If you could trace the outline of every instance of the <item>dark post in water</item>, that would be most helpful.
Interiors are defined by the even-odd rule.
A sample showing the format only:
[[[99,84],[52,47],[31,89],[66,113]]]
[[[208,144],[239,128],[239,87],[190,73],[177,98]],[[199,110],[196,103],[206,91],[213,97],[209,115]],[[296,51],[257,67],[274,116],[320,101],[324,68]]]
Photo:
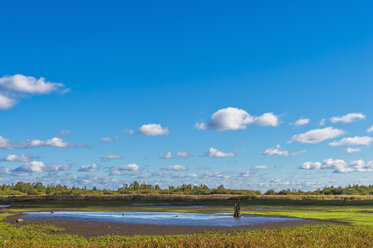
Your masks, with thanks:
[[[238,198],[236,204],[235,202],[234,213],[234,217],[237,218],[241,217],[240,212],[240,201]]]

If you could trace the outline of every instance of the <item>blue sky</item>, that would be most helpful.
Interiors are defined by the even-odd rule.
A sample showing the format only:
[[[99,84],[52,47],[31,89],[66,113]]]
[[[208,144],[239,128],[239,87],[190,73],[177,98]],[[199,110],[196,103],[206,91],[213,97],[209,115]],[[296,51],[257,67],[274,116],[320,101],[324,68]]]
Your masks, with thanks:
[[[8,1],[1,3],[0,33],[0,183],[12,183],[20,180],[113,188],[134,180],[159,184],[163,187],[185,183],[216,185],[223,184],[231,188],[270,189],[315,189],[330,185],[372,184],[373,158],[372,154],[373,132],[367,132],[373,125],[372,101],[373,97],[373,18],[371,11],[373,4],[369,1],[352,2],[348,1],[268,1],[264,2],[238,1],[233,4],[222,1],[162,1],[158,2],[144,1],[129,2],[123,1],[65,1],[58,3],[47,1]]]

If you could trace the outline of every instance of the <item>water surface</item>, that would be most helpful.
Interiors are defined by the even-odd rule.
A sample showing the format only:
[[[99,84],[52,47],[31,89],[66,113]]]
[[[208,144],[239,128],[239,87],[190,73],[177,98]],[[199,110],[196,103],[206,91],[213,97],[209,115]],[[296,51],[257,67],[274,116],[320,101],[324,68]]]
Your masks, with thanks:
[[[111,222],[119,223],[138,224],[169,225],[196,226],[216,226],[229,227],[253,225],[275,222],[281,222],[303,220],[296,218],[268,217],[260,217],[262,216],[254,217],[250,216],[248,217],[234,218],[231,213],[227,214],[210,214],[190,213],[168,212],[95,212],[73,211],[57,211],[53,213],[47,212],[28,212],[27,219],[44,219],[77,220]]]

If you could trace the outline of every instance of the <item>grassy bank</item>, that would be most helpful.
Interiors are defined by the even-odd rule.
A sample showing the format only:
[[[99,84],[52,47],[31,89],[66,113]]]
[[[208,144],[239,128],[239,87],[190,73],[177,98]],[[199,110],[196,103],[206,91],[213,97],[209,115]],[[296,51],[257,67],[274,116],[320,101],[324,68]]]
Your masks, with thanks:
[[[259,247],[263,248],[270,247],[359,247],[370,247],[373,242],[373,228],[368,226],[329,225],[327,226],[304,226],[293,228],[286,228],[270,230],[242,231],[231,233],[211,233],[191,235],[144,236],[136,236],[132,237],[120,236],[105,236],[86,239],[86,238],[74,235],[58,234],[59,229],[51,226],[37,226],[27,225],[18,227],[12,224],[0,223],[0,235],[1,247],[105,247]]]
[[[243,214],[257,214],[295,217],[337,221],[347,223],[342,225],[306,226],[268,230],[242,231],[231,233],[211,233],[191,235],[139,236],[130,237],[124,236],[106,236],[91,238],[86,238],[74,235],[61,234],[61,229],[53,226],[17,225],[0,222],[0,247],[370,247],[373,242],[373,206],[371,202],[331,200],[325,201],[315,200],[304,201],[284,200],[272,201],[262,200],[241,201],[241,209]],[[163,211],[184,212],[205,213],[232,212],[233,201],[220,201],[199,201],[189,202],[177,201],[171,202],[177,204],[165,205],[166,201],[157,201],[155,205],[132,205],[134,201],[109,201],[97,202],[93,201],[47,202],[31,202],[15,203],[11,209],[0,209],[0,219],[10,215],[28,211],[67,210],[102,211]],[[147,204],[149,201],[136,201],[137,204]]]

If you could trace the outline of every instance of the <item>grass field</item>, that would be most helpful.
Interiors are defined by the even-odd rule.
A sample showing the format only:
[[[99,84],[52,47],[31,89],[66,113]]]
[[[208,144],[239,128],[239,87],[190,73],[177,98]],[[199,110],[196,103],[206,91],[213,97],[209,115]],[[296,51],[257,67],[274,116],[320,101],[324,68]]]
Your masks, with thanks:
[[[60,234],[61,229],[51,226],[45,226],[25,225],[21,226],[0,222],[0,247],[372,247],[373,241],[373,203],[369,201],[291,201],[287,200],[279,201],[259,201],[241,201],[241,213],[248,214],[273,215],[336,221],[346,223],[342,225],[328,225],[306,226],[268,230],[244,231],[239,231],[231,233],[212,233],[188,235],[140,236],[129,237],[123,236],[106,236],[90,238],[86,238],[74,235]],[[232,212],[233,201],[187,202],[200,206],[186,205],[178,205],[186,202],[172,202],[177,204],[164,206],[160,201],[158,205],[151,206],[147,205],[130,205],[134,202],[127,201],[115,202],[108,201],[99,203],[95,202],[84,201],[82,202],[17,203],[13,209],[0,209],[0,218],[2,219],[10,215],[25,211],[60,210],[111,211],[166,211],[203,213]]]

